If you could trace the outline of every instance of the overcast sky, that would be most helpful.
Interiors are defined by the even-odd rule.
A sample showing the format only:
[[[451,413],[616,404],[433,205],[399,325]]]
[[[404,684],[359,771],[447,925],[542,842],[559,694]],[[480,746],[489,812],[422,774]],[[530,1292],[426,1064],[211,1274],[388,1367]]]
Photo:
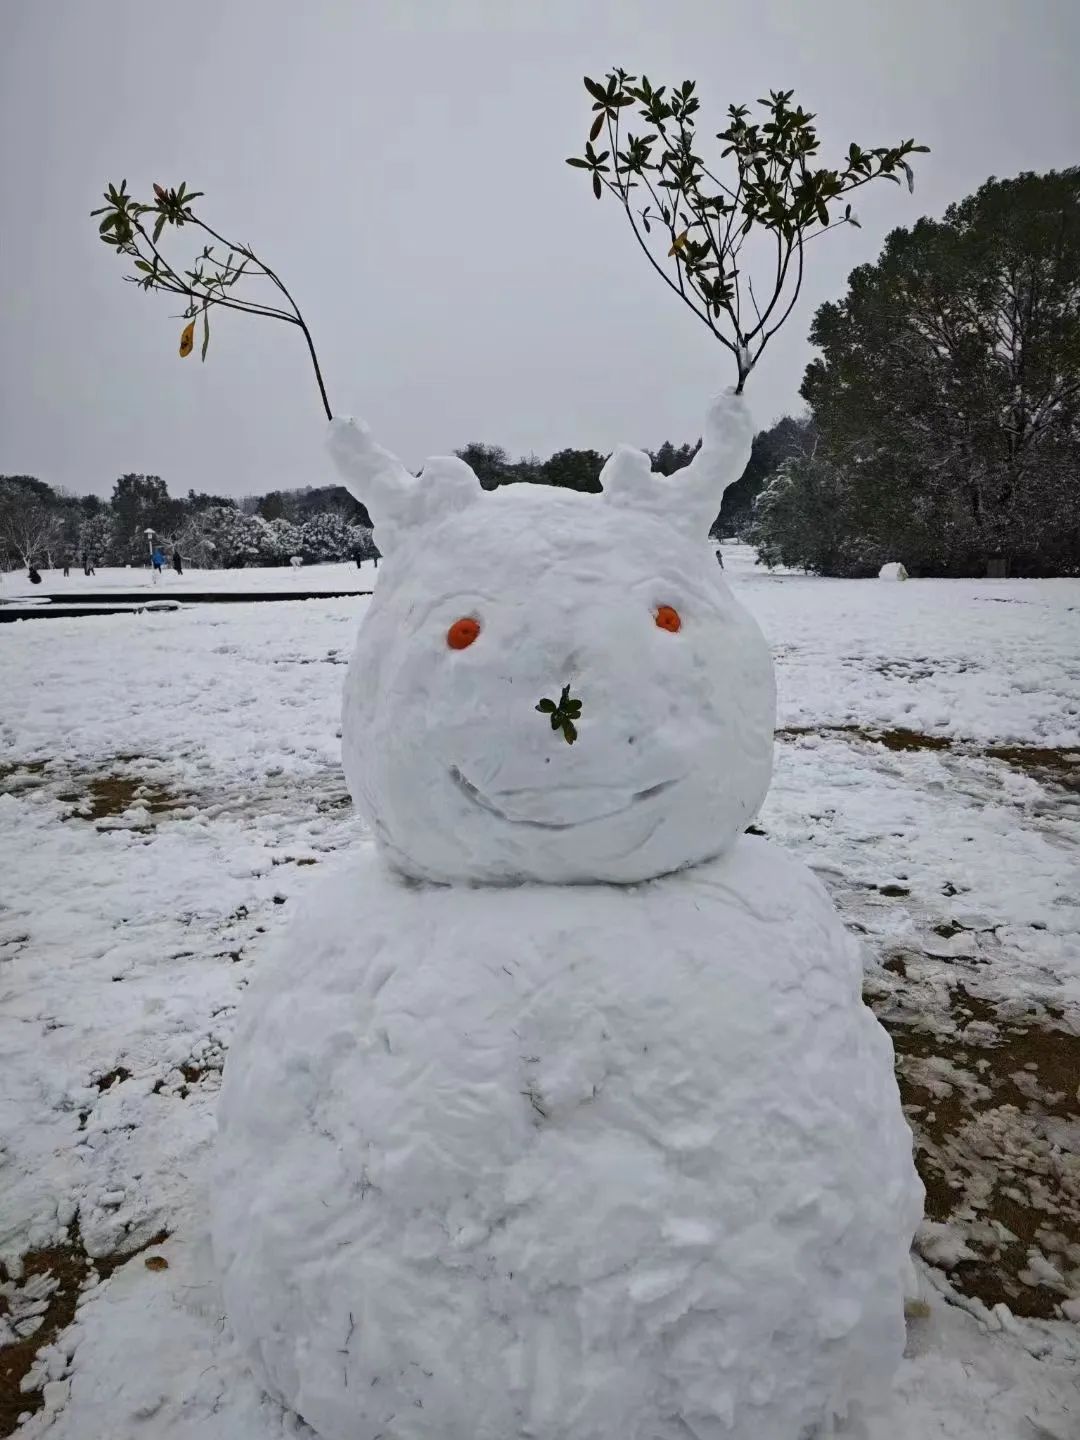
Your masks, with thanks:
[[[175,494],[194,488],[234,494],[329,481],[321,410],[299,331],[218,311],[207,362],[179,359],[177,305],[121,284],[122,265],[87,218],[109,178],[147,196],[153,181],[205,189],[204,218],[260,249],[294,292],[315,335],[335,412],[361,414],[410,465],[478,439],[541,456],[568,444],[608,451],[619,439],[647,447],[695,437],[707,395],[732,379],[730,358],[647,268],[614,201],[594,202],[585,177],[562,162],[580,149],[591,115],[580,77],[620,65],[657,82],[697,79],[707,136],[722,128],[727,104],[783,87],[819,116],[824,156],[839,158],[847,143],[890,144],[914,135],[934,152],[918,158],[916,195],[886,183],[860,192],[861,230],[842,228],[815,245],[802,301],[752,377],[748,394],[760,425],[797,406],[811,316],[820,301],[841,294],[850,268],[876,256],[886,233],[967,194],[987,177],[1080,162],[1080,0],[426,0],[215,0],[201,6],[151,0],[0,0],[0,473],[29,473],[72,490],[105,493],[124,470],[159,472]]]

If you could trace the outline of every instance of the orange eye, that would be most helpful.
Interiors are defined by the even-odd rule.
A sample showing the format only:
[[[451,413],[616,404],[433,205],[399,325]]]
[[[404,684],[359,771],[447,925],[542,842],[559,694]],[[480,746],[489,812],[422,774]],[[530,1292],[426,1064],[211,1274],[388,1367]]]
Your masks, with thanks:
[[[474,618],[466,617],[457,620],[449,628],[447,634],[447,643],[450,649],[462,650],[470,646],[476,639],[480,632],[480,625]]]
[[[677,610],[670,606],[664,605],[659,607],[655,613],[655,622],[657,627],[672,633],[678,632],[681,627],[681,618]]]

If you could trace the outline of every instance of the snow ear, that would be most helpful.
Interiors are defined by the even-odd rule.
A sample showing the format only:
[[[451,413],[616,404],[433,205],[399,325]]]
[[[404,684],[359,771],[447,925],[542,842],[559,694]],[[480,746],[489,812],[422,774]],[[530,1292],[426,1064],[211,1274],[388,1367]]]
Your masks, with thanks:
[[[707,410],[701,447],[689,464],[669,477],[653,472],[648,455],[629,446],[618,446],[603,467],[600,478],[607,504],[652,512],[659,518],[697,534],[707,533],[719,513],[723,493],[730,484],[740,478],[750,457],[754,432],[752,418],[743,398],[730,389],[716,398]]]
[[[374,442],[365,422],[343,417],[330,422],[329,450],[347,490],[368,509],[380,551],[385,554],[406,540],[409,531],[425,526],[474,502],[484,493],[473,470],[457,457],[433,457],[426,462],[420,477],[414,477],[395,456]]]

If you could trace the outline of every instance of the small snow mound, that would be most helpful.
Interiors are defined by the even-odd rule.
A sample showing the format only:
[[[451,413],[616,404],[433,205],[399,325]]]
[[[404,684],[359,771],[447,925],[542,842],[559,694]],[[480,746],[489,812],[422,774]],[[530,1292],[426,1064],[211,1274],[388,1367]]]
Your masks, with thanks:
[[[903,581],[909,578],[908,573],[902,562],[889,562],[881,567],[878,578],[882,580]]]

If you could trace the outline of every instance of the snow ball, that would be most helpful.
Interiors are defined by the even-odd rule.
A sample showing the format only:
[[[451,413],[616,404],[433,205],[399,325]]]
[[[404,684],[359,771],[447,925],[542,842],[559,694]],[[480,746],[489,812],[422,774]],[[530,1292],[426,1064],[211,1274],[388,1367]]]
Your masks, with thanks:
[[[601,496],[520,483],[487,493],[460,459],[431,459],[417,481],[352,422],[336,422],[330,445],[348,483],[369,504],[385,559],[347,676],[343,716],[343,752],[350,789],[386,856],[407,875],[434,881],[638,882],[714,857],[729,848],[756,815],[771,777],[775,695],[771,658],[761,631],[728,590],[708,535],[725,484],[739,476],[749,452],[753,429],[741,400],[728,395],[709,411],[703,446],[690,466],[670,477],[655,475],[647,455],[619,446],[603,469]]]

